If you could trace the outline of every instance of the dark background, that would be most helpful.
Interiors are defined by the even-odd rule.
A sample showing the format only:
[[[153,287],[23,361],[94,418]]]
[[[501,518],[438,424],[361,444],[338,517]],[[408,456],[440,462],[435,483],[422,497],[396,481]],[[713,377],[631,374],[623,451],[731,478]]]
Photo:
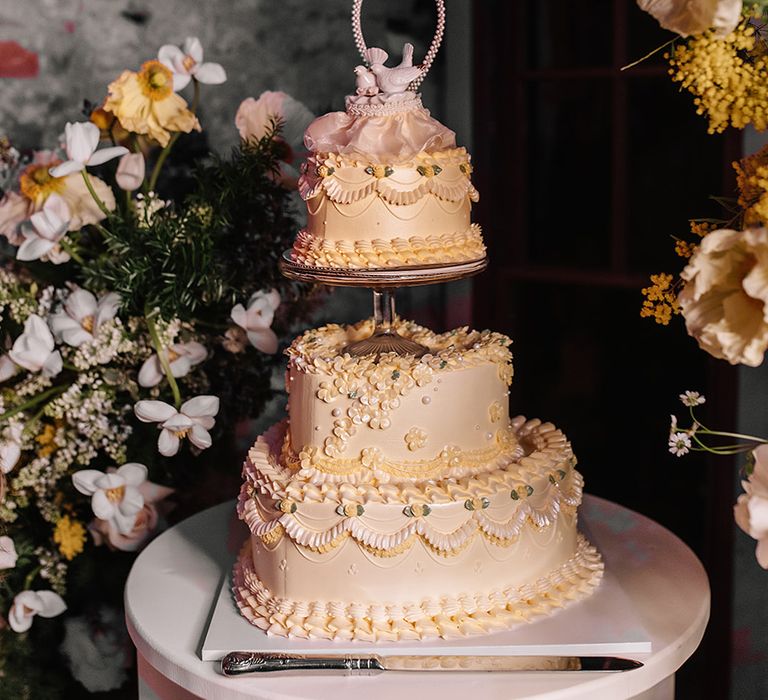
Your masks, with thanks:
[[[670,414],[683,411],[676,395],[695,388],[711,398],[701,415],[708,425],[736,425],[737,373],[725,363],[708,359],[675,318],[667,329],[639,317],[640,291],[653,271],[678,272],[684,262],[675,255],[672,235],[686,235],[688,219],[722,214],[708,196],[733,193],[735,184],[730,163],[740,155],[740,134],[710,136],[689,95],[670,82],[662,52],[626,71],[621,68],[672,38],[632,2],[596,0],[586,4],[551,0],[485,1],[473,3],[475,49],[474,176],[482,197],[476,211],[489,247],[490,268],[474,282],[474,324],[505,332],[513,338],[516,374],[512,389],[512,412],[545,418],[564,428],[572,441],[590,492],[643,512],[672,530],[692,547],[707,568],[712,588],[712,617],[701,648],[677,675],[677,698],[728,698],[731,646],[732,464],[696,455],[676,459],[665,450]]]

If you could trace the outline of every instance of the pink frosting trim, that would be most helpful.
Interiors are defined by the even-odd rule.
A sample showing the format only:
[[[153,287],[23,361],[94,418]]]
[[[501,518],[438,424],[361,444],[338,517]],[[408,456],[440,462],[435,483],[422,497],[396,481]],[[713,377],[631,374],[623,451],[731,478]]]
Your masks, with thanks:
[[[306,148],[311,151],[361,155],[372,157],[381,162],[390,163],[411,159],[422,151],[430,153],[456,147],[455,133],[430,116],[429,111],[423,108],[381,116],[355,116],[345,112],[332,112],[315,119],[306,130],[304,140]]]

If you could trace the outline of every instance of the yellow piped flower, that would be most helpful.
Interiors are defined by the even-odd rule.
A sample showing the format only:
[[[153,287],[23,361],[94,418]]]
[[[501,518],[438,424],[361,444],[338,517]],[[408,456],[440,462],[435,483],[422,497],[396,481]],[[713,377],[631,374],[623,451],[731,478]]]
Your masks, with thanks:
[[[125,71],[108,87],[109,94],[103,106],[105,111],[113,114],[124,128],[134,133],[148,135],[164,147],[168,144],[172,132],[181,132],[188,133],[201,128],[197,118],[188,108],[186,101],[173,91],[173,76],[171,71],[156,59],[144,63],[139,72]]]
[[[65,515],[60,518],[56,524],[53,536],[53,540],[57,544],[62,555],[69,561],[79,554],[83,551],[86,538],[86,531],[84,526],[80,522]]]

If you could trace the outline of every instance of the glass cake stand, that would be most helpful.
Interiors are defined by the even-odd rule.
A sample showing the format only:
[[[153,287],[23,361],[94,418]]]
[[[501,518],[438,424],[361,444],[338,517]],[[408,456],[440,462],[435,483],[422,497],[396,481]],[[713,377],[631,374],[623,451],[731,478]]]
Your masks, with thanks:
[[[374,355],[391,352],[401,355],[412,355],[419,357],[429,352],[428,348],[398,334],[394,326],[395,313],[395,293],[398,288],[424,285],[454,281],[470,277],[483,271],[487,266],[487,257],[471,261],[456,263],[446,263],[407,267],[396,267],[372,269],[349,269],[306,266],[292,261],[289,251],[285,251],[280,262],[280,269],[284,276],[297,281],[330,286],[368,288],[372,290],[375,327],[371,337],[347,345],[342,352],[355,356]]]

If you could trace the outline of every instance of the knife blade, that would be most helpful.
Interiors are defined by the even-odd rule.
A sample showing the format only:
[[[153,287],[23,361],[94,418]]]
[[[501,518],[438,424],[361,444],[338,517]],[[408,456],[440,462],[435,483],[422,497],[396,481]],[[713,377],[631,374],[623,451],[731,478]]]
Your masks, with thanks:
[[[236,651],[227,654],[221,661],[221,672],[228,677],[251,673],[296,672],[339,672],[345,675],[373,675],[386,671],[477,672],[572,672],[578,671],[601,672],[621,672],[640,668],[644,665],[636,660],[610,656],[508,656],[416,655],[385,655],[367,654],[351,656],[339,654],[317,655],[263,653]]]

